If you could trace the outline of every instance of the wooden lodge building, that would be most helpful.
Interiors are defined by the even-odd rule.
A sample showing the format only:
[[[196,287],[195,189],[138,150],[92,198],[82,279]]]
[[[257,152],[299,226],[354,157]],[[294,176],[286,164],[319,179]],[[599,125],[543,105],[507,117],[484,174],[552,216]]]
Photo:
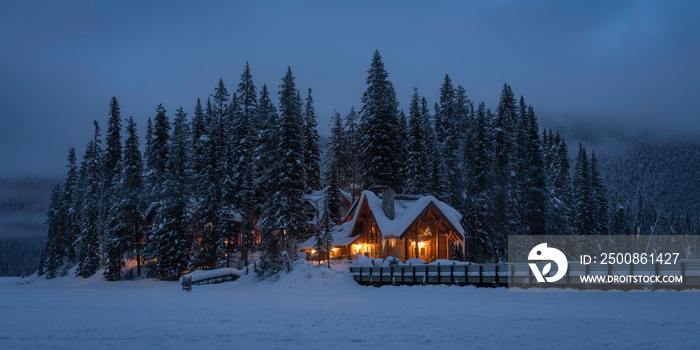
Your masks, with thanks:
[[[342,224],[334,228],[331,258],[360,254],[372,258],[386,258],[390,256],[398,258],[402,261],[415,258],[430,262],[440,259],[452,259],[452,246],[458,245],[463,250],[465,233],[460,223],[461,216],[456,210],[432,196],[413,197],[403,196],[396,196],[390,191],[386,191],[381,198],[369,191],[364,191],[347,212]],[[306,253],[307,260],[313,260],[319,258],[314,248],[315,238],[313,237],[300,245],[300,250]]]

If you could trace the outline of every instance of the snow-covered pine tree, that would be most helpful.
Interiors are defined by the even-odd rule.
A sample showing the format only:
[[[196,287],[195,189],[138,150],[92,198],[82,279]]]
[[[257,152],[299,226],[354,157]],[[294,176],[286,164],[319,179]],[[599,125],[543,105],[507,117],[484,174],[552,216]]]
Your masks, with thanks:
[[[582,144],[579,144],[579,149],[577,157],[573,181],[574,207],[574,213],[573,218],[574,234],[581,235],[588,235],[594,233],[594,229],[592,201],[592,194],[590,176],[590,168],[588,158],[585,149]]]
[[[147,157],[147,168],[146,175],[148,179],[151,191],[151,201],[157,201],[158,195],[164,181],[164,177],[168,156],[168,145],[170,125],[166,112],[167,112],[163,105],[159,104],[156,109],[156,115],[153,120],[153,127],[152,138]]]
[[[147,166],[148,160],[152,157],[151,154],[151,149],[153,141],[153,125],[152,118],[149,117],[147,120],[146,134],[145,143],[144,155],[144,159]]]
[[[126,135],[120,169],[121,169],[120,180],[113,188],[115,195],[112,197],[114,201],[107,225],[109,229],[105,246],[107,260],[105,264],[105,278],[109,280],[119,280],[121,276],[121,270],[124,265],[124,256],[131,255],[130,251],[136,256],[137,264],[137,275],[140,275],[141,261],[141,244],[143,237],[143,214],[144,209],[143,198],[143,187],[142,174],[143,166],[136,126],[132,116],[127,120]]]
[[[201,216],[202,212],[200,209],[204,202],[207,193],[205,188],[201,185],[202,181],[206,176],[206,172],[208,161],[208,143],[209,139],[208,130],[211,123],[210,114],[206,113],[202,106],[201,99],[198,98],[195,105],[194,114],[192,121],[190,146],[192,179],[190,183],[190,190],[193,208],[194,207],[192,220],[194,224],[194,236],[201,237],[200,233],[202,229],[204,221]],[[200,247],[197,240],[193,240],[193,245],[190,249],[190,259],[188,269],[194,269],[199,267],[199,257]],[[210,100],[207,105],[210,106]]]
[[[319,145],[319,138],[315,110],[313,103],[312,90],[310,87],[305,101],[303,114],[304,122],[303,130],[304,136],[304,147],[303,162],[305,170],[305,191],[308,193],[321,188],[320,177],[320,157],[321,153]]]
[[[504,260],[507,255],[506,246],[508,235],[520,234],[521,226],[519,207],[520,191],[517,170],[518,156],[520,152],[517,144],[519,131],[516,127],[517,121],[517,113],[516,102],[511,87],[504,83],[494,124],[494,191],[494,231],[498,236],[494,240],[498,258]]]
[[[280,141],[279,154],[281,158],[281,166],[277,191],[273,196],[273,200],[277,209],[275,217],[277,221],[276,228],[287,231],[285,235],[289,245],[286,249],[292,257],[296,255],[295,240],[300,238],[307,228],[302,208],[305,175],[303,165],[304,135],[303,129],[304,121],[302,114],[302,102],[298,91],[295,86],[294,79],[291,69],[289,67],[280,87]]]
[[[448,185],[449,181],[444,159],[444,155],[441,151],[442,148],[435,132],[435,124],[432,120],[429,110],[428,103],[425,97],[421,97],[421,113],[424,124],[424,128],[426,136],[426,145],[428,152],[428,157],[430,160],[430,168],[429,183],[427,187],[427,194],[435,196],[438,200],[447,200],[449,193]]]
[[[58,275],[59,269],[63,261],[63,255],[59,245],[59,238],[63,229],[63,220],[61,212],[61,197],[62,193],[60,185],[56,184],[53,189],[51,195],[49,208],[47,212],[47,219],[45,223],[48,228],[46,239],[41,254],[39,265],[39,275],[46,273],[46,278],[50,279],[54,278]]]
[[[455,94],[455,113],[457,120],[457,135],[459,144],[460,166],[462,171],[461,180],[462,195],[465,199],[468,198],[468,192],[469,184],[473,182],[474,175],[470,166],[470,164],[475,156],[474,154],[475,150],[474,139],[473,134],[476,115],[475,114],[473,102],[467,96],[465,88],[458,84]]]
[[[496,255],[499,242],[494,240],[492,228],[492,205],[490,199],[493,183],[492,165],[493,153],[490,111],[487,111],[484,102],[481,102],[477,108],[474,129],[471,142],[474,146],[473,155],[470,159],[468,166],[472,175],[472,181],[468,182],[470,197],[468,208],[463,218],[462,223],[469,233],[466,249],[466,257],[468,261],[477,262],[483,262],[492,261]]]
[[[103,171],[105,195],[105,209],[107,213],[110,211],[111,197],[112,195],[111,188],[113,184],[119,182],[119,176],[121,172],[120,167],[120,163],[122,155],[121,132],[121,121],[120,108],[116,97],[112,97],[109,106],[109,111],[108,126],[105,139],[106,147],[104,153],[104,167]]]
[[[329,269],[330,267],[330,262],[332,251],[332,245],[334,240],[332,234],[332,229],[340,219],[339,196],[340,195],[337,184],[337,175],[332,175],[337,173],[337,164],[330,164],[331,171],[331,179],[328,190],[324,193],[324,212],[322,216],[323,228],[322,238],[323,248],[325,250]]]
[[[340,169],[340,178],[341,188],[350,192],[354,201],[359,195],[359,187],[361,182],[360,177],[361,170],[360,153],[360,143],[361,135],[359,135],[358,116],[353,106],[345,119],[345,141],[346,147],[344,152],[346,156],[344,161]]]
[[[590,180],[592,215],[594,229],[594,233],[600,235],[607,235],[609,232],[609,202],[607,196],[607,190],[603,182],[598,165],[597,159],[594,151],[592,151],[590,161]]]
[[[330,260],[331,256],[333,239],[332,232],[332,228],[341,221],[340,204],[341,206],[338,176],[339,162],[331,151],[327,160],[326,169],[324,176],[327,181],[327,186],[324,191],[323,206],[321,217],[315,230],[315,237],[316,239],[314,247],[318,252],[318,260],[321,265],[322,252],[325,252],[325,256],[328,262],[330,268]]]
[[[254,239],[255,221],[258,214],[258,198],[256,194],[255,164],[259,142],[259,113],[256,88],[253,82],[248,61],[241,77],[241,81],[238,86],[239,117],[237,146],[234,152],[238,160],[236,169],[237,181],[239,185],[239,191],[236,200],[241,217],[241,259],[248,259],[248,252],[254,248]]]
[[[363,95],[362,100],[363,106],[361,110],[361,117],[359,129],[362,136],[361,145],[361,153],[363,188],[380,193],[388,187],[399,193],[405,181],[402,176],[402,165],[400,161],[403,152],[399,137],[398,105],[393,85],[390,81],[379,51],[375,51],[366,81],[367,89]]]
[[[456,94],[449,75],[446,74],[440,92],[440,98],[438,103],[435,108],[435,131],[440,151],[443,157],[447,178],[447,196],[443,199],[450,205],[455,208],[463,208],[463,188],[462,184],[463,168],[460,162],[462,158],[460,152],[462,136],[460,120],[458,119],[455,102]]]
[[[255,182],[258,210],[262,212],[262,207],[266,205],[268,200],[274,192],[278,175],[276,158],[279,141],[278,126],[279,120],[277,113],[276,108],[272,102],[266,84],[261,87],[261,93],[258,105],[259,106],[257,118],[261,124],[259,142],[256,151],[257,156],[254,160],[254,167],[256,175]]]
[[[532,235],[540,235],[549,234],[546,230],[546,226],[548,210],[547,206],[548,196],[542,150],[539,137],[539,128],[536,116],[533,108],[530,105],[524,115],[525,139],[525,144],[522,146],[524,150],[523,155],[525,158],[523,163],[524,167],[523,171],[525,178],[523,184],[523,217],[524,233]]]
[[[343,164],[341,165],[340,160],[348,161],[347,148],[347,134],[344,128],[343,121],[341,115],[336,111],[333,116],[331,122],[331,133],[329,141],[327,144],[327,154],[326,165],[331,161],[329,157],[333,157],[338,163],[337,176],[338,186],[342,186],[342,174],[344,170]],[[327,167],[324,173],[324,179],[326,183],[330,180],[327,174]]]
[[[207,126],[209,122],[202,106],[200,98],[198,98],[195,105],[191,128],[191,157],[192,171],[195,176],[198,176],[202,171],[206,162],[205,157],[205,143],[204,139],[207,134]]]
[[[77,220],[78,207],[76,206],[78,193],[77,187],[78,183],[78,171],[76,155],[74,148],[70,148],[68,152],[68,163],[66,176],[63,187],[63,193],[61,199],[61,212],[63,216],[63,229],[60,234],[57,244],[61,252],[62,259],[61,265],[64,269],[61,273],[62,275],[67,272],[66,268],[74,263],[76,258],[75,251],[75,241],[80,233],[80,229]]]
[[[429,179],[431,172],[431,161],[429,158],[427,146],[427,139],[431,136],[428,130],[425,128],[427,124],[421,111],[420,102],[421,98],[418,94],[417,88],[414,88],[414,92],[412,96],[409,108],[408,133],[408,141],[407,145],[408,151],[408,159],[406,165],[406,184],[403,192],[414,194],[424,194],[428,193]]]
[[[240,128],[249,128],[250,123],[241,121],[243,117],[241,110],[237,93],[233,92],[228,108],[223,115],[224,134],[223,139],[223,148],[224,160],[221,165],[222,187],[221,207],[218,216],[216,251],[217,260],[216,265],[222,266],[228,263],[230,242],[238,232],[239,218],[241,206],[239,202],[242,185],[241,181],[244,174],[238,172],[245,153],[239,146],[243,132]]]
[[[343,155],[343,146],[342,142],[343,138],[342,121],[339,113],[336,113],[334,119],[331,131],[331,137],[328,144],[328,155],[325,168],[324,177],[327,185],[324,194],[324,209],[327,213],[333,225],[339,223],[341,219],[341,198],[339,178],[340,161]]]
[[[188,165],[189,145],[189,127],[184,110],[180,107],[176,112],[173,127],[173,131],[168,144],[169,149],[163,191],[161,195],[160,206],[156,219],[156,225],[151,236],[149,257],[156,260],[151,272],[154,277],[164,280],[174,280],[180,277],[181,273],[187,269],[188,259],[187,249],[192,245],[191,235],[188,231],[189,218],[187,209],[189,201],[188,184],[190,180],[190,170]]]
[[[145,179],[147,183],[146,207],[157,212],[159,210],[160,200],[162,196],[168,158],[168,154],[169,132],[171,127],[170,122],[166,114],[166,110],[162,104],[159,104],[156,109],[156,115],[153,119],[152,134],[149,148],[147,146]],[[153,227],[149,224],[157,224],[154,222],[148,224],[149,231],[145,232],[146,237],[145,255],[150,255],[149,251],[152,247],[152,240],[151,236]]]
[[[571,182],[568,150],[566,142],[560,136],[558,132],[554,137],[551,132],[547,134],[548,144],[547,168],[548,186],[550,190],[549,208],[550,208],[547,221],[547,231],[551,234],[566,235],[572,233],[572,218],[571,218],[573,207],[571,189]]]
[[[398,117],[398,132],[397,134],[398,142],[400,145],[399,159],[401,166],[400,171],[400,175],[403,180],[403,184],[405,187],[406,171],[406,164],[408,157],[407,147],[408,143],[408,118],[403,110],[399,110]]]
[[[258,224],[261,234],[261,264],[256,272],[260,276],[266,277],[279,271],[281,263],[281,254],[282,248],[279,236],[274,226],[274,220],[272,216],[275,208],[271,199],[276,190],[280,172],[279,164],[277,160],[280,142],[279,125],[279,120],[276,109],[270,98],[267,86],[263,85],[261,89],[261,94],[258,105],[259,109],[258,121],[263,125],[260,132],[260,141],[257,151],[258,156],[255,161],[255,167],[257,175],[255,184],[260,206],[261,218]]]
[[[440,89],[440,97],[439,102],[435,104],[435,133],[440,143],[443,144],[447,138],[447,131],[450,129],[454,119],[455,109],[455,91],[450,78],[448,74],[446,74]]]
[[[207,101],[207,110],[208,117],[207,134],[204,139],[205,157],[206,161],[197,179],[198,186],[196,192],[200,203],[197,214],[198,220],[195,224],[195,239],[191,253],[189,269],[217,266],[217,254],[220,237],[221,212],[224,208],[222,200],[223,196],[222,191],[225,166],[227,161],[226,130],[226,120],[229,110],[228,100],[230,96],[221,78],[213,96],[215,102]]]
[[[304,147],[303,128],[302,103],[295,85],[291,68],[288,67],[286,75],[282,80],[279,93],[280,98],[279,145],[277,158],[279,165],[276,183],[276,190],[269,199],[266,205],[263,232],[264,247],[259,275],[268,275],[279,270],[282,262],[281,252],[285,249],[291,258],[296,258],[296,242],[307,229],[302,207],[305,181],[305,174],[302,160]]]
[[[94,275],[100,266],[100,241],[103,226],[101,220],[102,197],[103,186],[101,153],[102,153],[99,124],[94,120],[95,133],[93,140],[88,143],[80,169],[79,183],[80,195],[80,201],[79,224],[81,231],[77,241],[78,263],[77,275],[87,278]]]

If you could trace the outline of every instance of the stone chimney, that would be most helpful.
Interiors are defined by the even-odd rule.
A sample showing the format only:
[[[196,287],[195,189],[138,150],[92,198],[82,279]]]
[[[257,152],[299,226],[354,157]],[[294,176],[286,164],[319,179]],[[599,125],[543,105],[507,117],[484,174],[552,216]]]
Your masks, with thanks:
[[[393,220],[395,219],[395,194],[393,190],[389,188],[383,192],[382,197],[382,208],[384,213],[388,219]]]

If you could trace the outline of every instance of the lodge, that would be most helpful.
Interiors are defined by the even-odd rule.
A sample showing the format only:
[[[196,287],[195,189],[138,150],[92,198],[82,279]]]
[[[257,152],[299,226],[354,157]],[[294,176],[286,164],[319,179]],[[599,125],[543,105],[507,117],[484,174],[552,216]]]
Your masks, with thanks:
[[[333,243],[329,258],[351,258],[359,254],[367,257],[384,259],[391,256],[404,261],[411,259],[421,259],[427,263],[440,259],[451,259],[453,255],[453,248],[463,250],[465,233],[460,223],[461,215],[453,208],[431,196],[396,195],[390,190],[384,192],[380,197],[370,191],[363,191],[360,196],[352,205],[345,216],[342,224],[333,229]],[[312,237],[300,245],[300,250],[305,253],[308,261],[318,259],[318,253],[314,247],[316,239]]]

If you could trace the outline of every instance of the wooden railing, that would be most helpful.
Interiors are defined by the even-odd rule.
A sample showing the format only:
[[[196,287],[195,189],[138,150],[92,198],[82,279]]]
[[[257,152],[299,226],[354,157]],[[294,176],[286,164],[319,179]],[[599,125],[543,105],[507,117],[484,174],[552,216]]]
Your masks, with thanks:
[[[700,288],[700,261],[681,261],[674,265],[653,264],[637,264],[603,265],[599,264],[581,265],[575,262],[570,262],[568,272],[559,281],[550,283],[538,283],[533,275],[529,265],[525,263],[519,264],[423,265],[405,265],[382,267],[351,267],[350,272],[358,283],[364,285],[391,285],[445,284],[488,286],[492,287],[501,286],[514,286],[526,288],[533,287],[558,287],[612,289],[669,288]],[[582,276],[596,276],[594,275],[643,276],[682,276],[682,283],[672,284],[649,283],[617,284],[598,284],[594,285],[580,281]]]
[[[388,284],[455,284],[464,285],[468,284],[490,286],[503,286],[508,284],[508,264],[485,264],[475,265],[402,265],[390,267],[351,267],[350,271],[356,281],[361,284],[381,285]]]

